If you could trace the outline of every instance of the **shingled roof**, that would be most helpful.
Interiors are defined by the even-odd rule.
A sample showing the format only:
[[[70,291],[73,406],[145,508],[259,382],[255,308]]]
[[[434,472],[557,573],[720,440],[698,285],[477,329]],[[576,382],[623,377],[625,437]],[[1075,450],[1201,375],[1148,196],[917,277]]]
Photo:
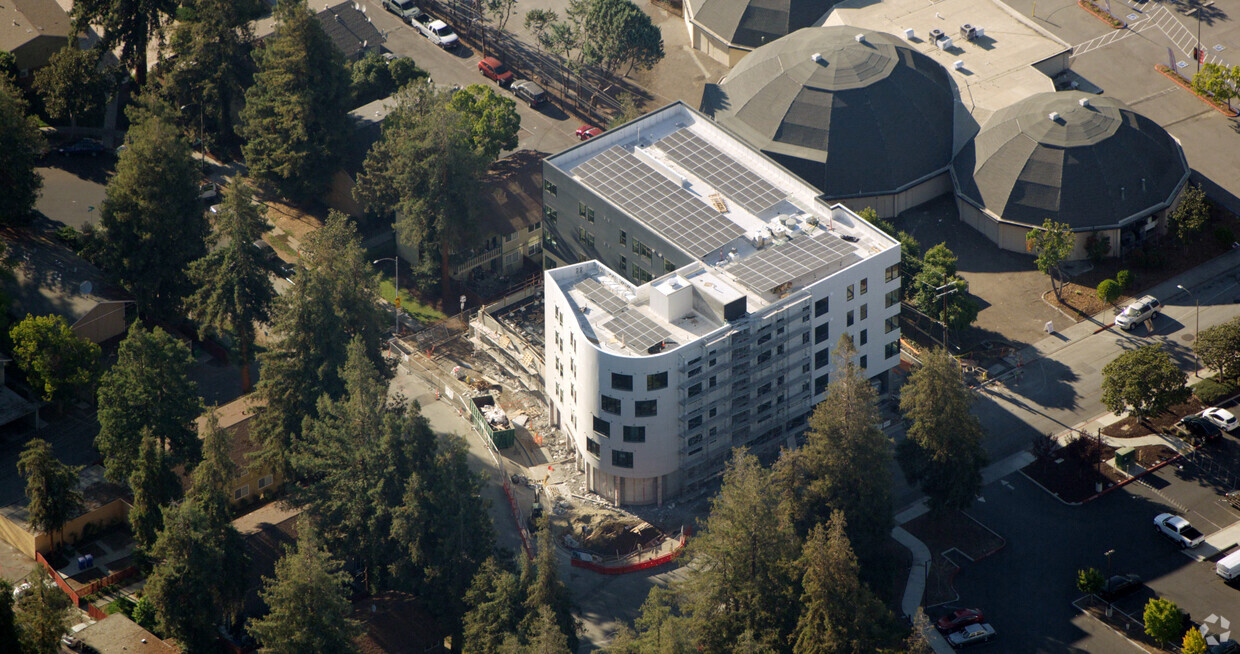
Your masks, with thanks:
[[[810,26],[826,15],[838,0],[696,0],[693,19],[703,27],[733,45],[748,48],[756,48],[776,40],[799,29]]]

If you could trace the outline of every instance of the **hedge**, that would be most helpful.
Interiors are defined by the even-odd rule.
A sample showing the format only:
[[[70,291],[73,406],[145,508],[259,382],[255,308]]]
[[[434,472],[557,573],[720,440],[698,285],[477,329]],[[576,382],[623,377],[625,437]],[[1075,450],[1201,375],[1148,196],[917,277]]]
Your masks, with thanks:
[[[1205,405],[1214,405],[1240,392],[1235,382],[1224,380],[1219,380],[1216,376],[1204,379],[1191,386],[1194,395]]]

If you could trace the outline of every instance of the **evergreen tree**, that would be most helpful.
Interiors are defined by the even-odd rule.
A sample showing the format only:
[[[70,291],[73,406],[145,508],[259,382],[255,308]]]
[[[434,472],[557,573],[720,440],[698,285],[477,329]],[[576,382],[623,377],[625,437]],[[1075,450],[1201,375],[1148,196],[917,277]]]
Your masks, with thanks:
[[[698,650],[691,641],[685,617],[680,613],[679,600],[676,591],[655,585],[649,592],[640,610],[640,615],[635,621],[636,633],[624,626],[605,650],[609,654],[689,654]]]
[[[16,653],[21,651],[14,607],[13,586],[6,580],[0,577],[0,651]]]
[[[802,611],[795,632],[793,654],[845,654],[876,651],[883,642],[882,629],[895,620],[886,608],[859,578],[859,567],[846,533],[846,521],[843,511],[833,511],[827,524],[816,525],[804,547],[801,563],[803,570],[801,603]]]
[[[204,509],[220,524],[230,521],[230,493],[233,487],[233,480],[238,476],[238,468],[231,458],[231,436],[228,431],[219,427],[216,411],[212,409],[208,413],[205,427],[202,436],[202,461],[192,472],[188,495],[202,503]]]
[[[182,299],[191,289],[186,271],[190,263],[204,256],[210,228],[198,200],[198,175],[188,147],[168,118],[169,108],[155,103],[134,110],[131,117],[136,119],[127,136],[128,149],[119,157],[115,174],[108,182],[105,199],[100,209],[101,231],[94,258],[113,278],[132,293],[143,316],[151,320],[172,319],[178,317]]]
[[[26,376],[31,388],[38,390],[43,400],[61,402],[72,397],[78,389],[90,386],[95,380],[101,351],[98,345],[75,334],[62,315],[35,316],[29,315],[10,330],[10,338],[13,344],[13,356],[18,366]]]
[[[576,651],[568,646],[568,640],[563,632],[555,614],[550,607],[543,605],[536,608],[531,628],[530,644],[524,651],[528,654],[563,654]]]
[[[346,360],[349,343],[356,337],[361,338],[367,358],[378,366],[383,364],[380,348],[380,336],[387,321],[377,304],[377,282],[373,267],[366,257],[354,228],[342,214],[333,211],[324,226],[308,235],[303,245],[303,259],[308,265],[297,273],[297,284],[276,301],[272,317],[272,331],[279,335],[279,341],[259,357],[263,372],[256,391],[264,407],[256,416],[252,434],[259,446],[258,463],[286,473],[289,448],[301,432],[303,418],[316,416],[319,396],[340,397],[345,385],[339,372]],[[325,533],[329,546],[333,540]]]
[[[958,363],[944,349],[926,351],[921,367],[913,372],[901,393],[900,407],[906,419],[912,422],[905,440],[898,445],[897,457],[909,483],[918,483],[928,497],[928,503],[932,511],[963,509],[971,505],[981,488],[981,471],[988,459],[980,441],[984,434],[979,420],[968,411],[973,399],[962,380]]]
[[[34,529],[54,535],[69,521],[80,513],[83,505],[83,497],[78,488],[80,467],[68,466],[57,459],[50,444],[41,438],[34,438],[29,441],[19,457],[17,464],[18,473],[26,482],[25,493],[28,500],[27,510],[29,523]]]
[[[174,0],[75,0],[71,12],[75,34],[86,32],[90,26],[102,26],[102,37],[98,45],[101,53],[113,50],[117,44],[121,44],[120,61],[133,72],[138,87],[145,86],[147,75],[147,53],[151,37],[160,33],[168,22],[173,18],[179,3]]]
[[[45,145],[36,118],[28,115],[26,104],[16,84],[0,71],[0,225],[24,224],[30,220],[42,186],[42,177],[35,170],[40,152]]]
[[[98,110],[107,101],[111,84],[107,73],[99,69],[99,53],[92,50],[80,50],[72,40],[50,57],[46,66],[34,72],[34,86],[50,118],[61,120],[68,119],[71,129],[75,129],[78,119]]]
[[[352,640],[359,631],[357,623],[350,619],[351,605],[346,594],[349,578],[341,569],[341,565],[323,548],[310,525],[303,521],[299,530],[296,548],[286,553],[276,564],[273,577],[264,577],[264,587],[260,594],[269,611],[265,616],[250,623],[249,632],[263,644],[263,651],[273,654],[331,654],[354,650]]]
[[[190,266],[189,277],[198,288],[189,299],[190,314],[201,322],[203,331],[232,335],[239,350],[243,393],[250,391],[250,366],[256,334],[256,324],[270,321],[270,308],[276,296],[271,275],[279,273],[275,261],[264,256],[263,252],[254,246],[268,227],[261,205],[254,203],[251,190],[244,180],[237,180],[225,193],[223,208],[216,220],[217,231],[225,239],[223,244]]]
[[[187,376],[191,360],[189,348],[159,327],[148,331],[136,322],[118,348],[117,362],[102,378],[98,395],[100,429],[95,442],[103,456],[108,479],[123,484],[134,471],[134,461],[138,459],[142,436],[146,428],[162,450],[167,450],[168,465],[185,464],[190,470],[200,457],[200,445],[194,420],[201,414],[201,405],[196,386]]]
[[[16,624],[22,649],[27,654],[58,654],[60,647],[60,639],[68,628],[68,622],[71,606],[70,598],[53,584],[48,573],[40,566],[36,566],[29,579],[31,587],[16,604]]]
[[[502,566],[493,558],[488,558],[479,568],[464,599],[469,608],[463,619],[463,651],[467,654],[486,654],[499,651],[508,635],[516,634],[523,615],[522,590],[518,577]]]
[[[784,506],[799,535],[806,537],[814,525],[825,522],[834,511],[843,511],[849,526],[850,541],[856,543],[858,551],[869,553],[868,562],[874,564],[892,529],[891,482],[890,470],[892,459],[891,441],[880,428],[881,420],[876,392],[855,361],[857,354],[850,336],[843,334],[834,352],[835,364],[825,400],[816,407],[810,419],[805,447],[785,453],[775,468],[775,481],[783,491]]]
[[[566,638],[569,652],[575,652],[579,643],[580,622],[572,613],[572,600],[568,589],[558,575],[553,537],[548,519],[544,518],[539,526],[536,536],[536,551],[533,565],[523,569],[521,583],[525,591],[525,606],[526,614],[521,626],[526,642],[533,643],[539,633],[538,622],[540,609],[545,606],[552,614],[559,630]]]
[[[724,472],[722,488],[711,503],[711,512],[700,532],[687,547],[692,562],[684,584],[685,599],[682,605],[688,617],[693,636],[702,652],[728,652],[744,632],[748,631],[761,643],[774,644],[787,642],[796,619],[795,567],[798,549],[793,528],[781,514],[777,493],[771,493],[772,474],[761,466],[754,456],[737,449]]]
[[[128,518],[135,541],[143,551],[149,551],[163,527],[162,509],[181,497],[181,482],[168,465],[166,452],[161,448],[149,428],[143,428],[138,460],[128,480],[133,496],[133,502],[128,514]]]
[[[258,66],[254,84],[246,91],[240,134],[247,139],[243,152],[251,174],[275,187],[282,195],[301,203],[313,201],[324,192],[338,161],[338,153],[348,138],[353,126],[347,115],[350,96],[349,79],[343,56],[314,17],[304,0],[279,0],[275,9],[276,33],[253,53]]]

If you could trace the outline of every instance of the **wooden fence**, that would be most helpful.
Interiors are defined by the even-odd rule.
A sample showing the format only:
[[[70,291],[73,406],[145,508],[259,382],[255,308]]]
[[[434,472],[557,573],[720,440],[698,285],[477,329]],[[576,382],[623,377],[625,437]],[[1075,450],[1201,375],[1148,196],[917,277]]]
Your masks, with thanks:
[[[60,574],[40,553],[35,552],[36,561],[44,567],[60,589],[68,595],[75,606],[86,611],[93,620],[101,620],[107,617],[106,613],[85,599],[96,592],[137,574],[137,566],[130,566],[107,576],[93,581],[79,591],[74,591],[68,583]]]

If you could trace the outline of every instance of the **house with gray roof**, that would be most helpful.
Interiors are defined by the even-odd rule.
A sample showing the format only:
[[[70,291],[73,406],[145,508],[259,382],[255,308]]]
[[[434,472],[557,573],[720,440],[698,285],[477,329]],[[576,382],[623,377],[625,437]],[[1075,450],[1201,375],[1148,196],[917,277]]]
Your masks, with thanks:
[[[820,24],[838,0],[684,0],[684,18],[692,46],[725,65],[734,66],[749,52],[804,27]]]
[[[3,283],[12,300],[9,311],[16,321],[28,315],[63,315],[74,333],[95,343],[100,343],[123,335],[127,331],[126,306],[133,303],[119,291],[104,282],[104,276],[99,270],[64,246],[42,238],[28,237],[5,240],[5,244],[14,274]]]
[[[0,50],[14,53],[19,74],[23,78],[47,64],[51,55],[66,45],[72,33],[71,21],[63,8],[54,0],[7,0],[0,3]]]

